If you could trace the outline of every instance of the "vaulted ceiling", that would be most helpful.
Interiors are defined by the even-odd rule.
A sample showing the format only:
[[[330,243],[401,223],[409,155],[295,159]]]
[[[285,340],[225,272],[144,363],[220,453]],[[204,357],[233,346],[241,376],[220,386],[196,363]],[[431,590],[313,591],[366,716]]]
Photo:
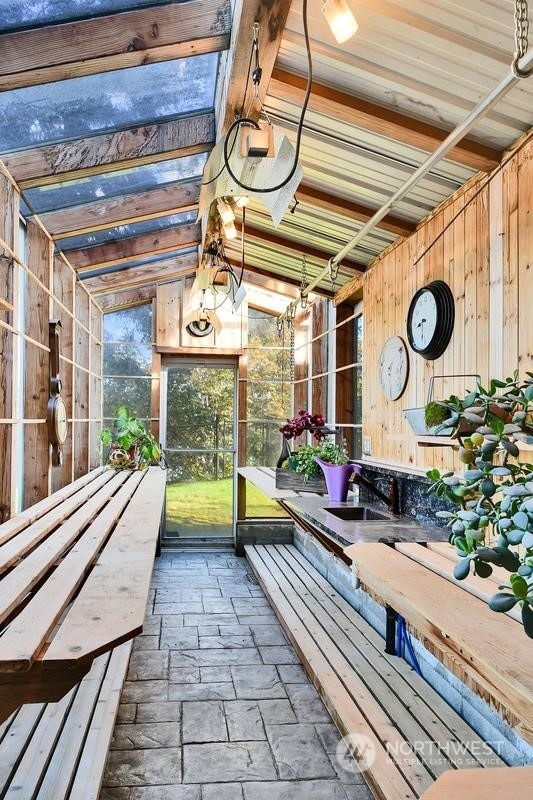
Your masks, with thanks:
[[[277,130],[294,143],[309,70],[300,0],[186,0],[182,3],[151,0],[0,0],[0,157],[23,191],[22,213],[29,218],[36,214],[92,293],[99,294],[145,285],[195,271],[201,250],[202,230],[197,218],[202,172],[209,152],[239,114],[258,119],[262,108]],[[314,73],[299,154],[304,177],[278,228],[260,203],[253,198],[237,228],[244,235],[225,246],[231,264],[240,265],[243,251],[247,280],[290,294],[299,283],[304,255],[308,279],[317,276],[477,104],[509,73],[514,47],[513,0],[471,0],[467,5],[451,0],[348,0],[359,22],[359,31],[348,43],[337,45],[321,12],[322,0],[308,0],[308,27]],[[327,294],[357,274],[400,236],[408,236],[426,215],[479,171],[488,172],[498,164],[505,150],[533,125],[533,80],[522,79],[362,239],[343,261],[334,287],[325,277],[317,288]],[[262,77],[256,93],[249,78],[254,22],[258,22],[258,48]]]

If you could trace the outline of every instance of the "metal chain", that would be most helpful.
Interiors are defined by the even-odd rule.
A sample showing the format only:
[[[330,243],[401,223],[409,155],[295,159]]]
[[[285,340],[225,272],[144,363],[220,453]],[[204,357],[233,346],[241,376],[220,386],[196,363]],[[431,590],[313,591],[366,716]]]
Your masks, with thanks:
[[[294,386],[295,376],[295,327],[294,320],[290,319],[289,322],[290,348],[290,382],[292,386]]]
[[[303,310],[307,307],[308,301],[307,294],[304,293],[307,287],[307,270],[306,255],[304,254],[302,259],[301,272],[300,297],[300,304]]]
[[[527,70],[521,69],[518,65],[518,61],[525,56],[528,51],[528,35],[529,29],[528,6],[527,0],[515,0],[515,11],[514,15],[515,29],[515,52],[511,67],[516,77],[520,78],[527,77],[533,73],[533,67]]]

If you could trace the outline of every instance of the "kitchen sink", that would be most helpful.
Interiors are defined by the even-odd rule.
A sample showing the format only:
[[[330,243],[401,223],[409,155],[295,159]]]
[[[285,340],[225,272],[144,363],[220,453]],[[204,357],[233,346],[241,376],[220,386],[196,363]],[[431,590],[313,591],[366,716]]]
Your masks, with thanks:
[[[385,513],[382,513],[371,508],[363,506],[349,506],[345,507],[332,508],[326,507],[324,510],[333,515],[343,520],[350,521],[390,521],[390,516]]]

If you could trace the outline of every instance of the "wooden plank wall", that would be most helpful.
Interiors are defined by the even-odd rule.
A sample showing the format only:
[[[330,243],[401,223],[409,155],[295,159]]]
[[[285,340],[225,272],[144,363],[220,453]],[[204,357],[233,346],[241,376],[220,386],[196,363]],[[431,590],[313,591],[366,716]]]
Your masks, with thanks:
[[[426,469],[431,467],[458,468],[451,448],[421,448],[403,417],[402,409],[426,405],[429,379],[433,376],[479,373],[482,380],[510,375],[518,367],[522,373],[533,368],[533,211],[533,137],[530,137],[491,179],[481,178],[444,204],[408,239],[390,250],[363,276],[365,321],[363,423],[363,435],[372,437],[372,459],[384,463]],[[456,316],[452,340],[443,355],[435,361],[427,361],[409,349],[410,369],[407,387],[402,397],[395,402],[387,401],[379,388],[378,361],[381,349],[389,336],[398,335],[406,341],[406,318],[411,298],[417,289],[438,278],[449,284],[454,295]],[[474,387],[475,379],[436,379],[434,395],[436,399]]]
[[[53,243],[41,228],[30,221],[26,230],[26,253],[19,253],[18,192],[5,175],[0,175],[0,254],[8,257],[0,260],[0,297],[15,307],[12,311],[0,309],[0,506],[0,519],[7,518],[20,509],[33,504],[99,463],[97,437],[101,424],[101,310],[81,284],[77,283],[74,271],[60,256],[53,257]],[[52,467],[46,425],[49,370],[48,323],[53,318],[62,322],[60,373],[69,420],[69,434],[63,447],[64,459],[62,467]]]

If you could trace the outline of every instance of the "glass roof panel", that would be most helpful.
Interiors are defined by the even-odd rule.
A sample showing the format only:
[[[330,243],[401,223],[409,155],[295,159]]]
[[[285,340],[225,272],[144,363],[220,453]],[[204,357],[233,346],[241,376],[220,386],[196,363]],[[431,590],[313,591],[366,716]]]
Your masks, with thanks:
[[[102,174],[81,179],[67,181],[42,187],[24,190],[24,195],[36,213],[43,213],[103,199],[145,191],[201,176],[208,153],[203,153],[185,157]]]
[[[197,211],[191,211],[124,225],[118,226],[87,234],[64,238],[57,242],[58,248],[64,251],[83,248],[104,244],[112,241],[154,232],[177,226],[195,222],[197,215]]]
[[[80,19],[134,9],[150,5],[164,5],[169,0],[55,0],[51,2],[47,0],[0,0],[0,31],[4,31],[38,26]],[[174,0],[179,3],[186,0]]]
[[[0,152],[5,153],[51,143],[75,139],[104,132],[173,118],[177,116],[213,108],[218,58],[217,52],[197,56],[92,75],[0,93]]]

